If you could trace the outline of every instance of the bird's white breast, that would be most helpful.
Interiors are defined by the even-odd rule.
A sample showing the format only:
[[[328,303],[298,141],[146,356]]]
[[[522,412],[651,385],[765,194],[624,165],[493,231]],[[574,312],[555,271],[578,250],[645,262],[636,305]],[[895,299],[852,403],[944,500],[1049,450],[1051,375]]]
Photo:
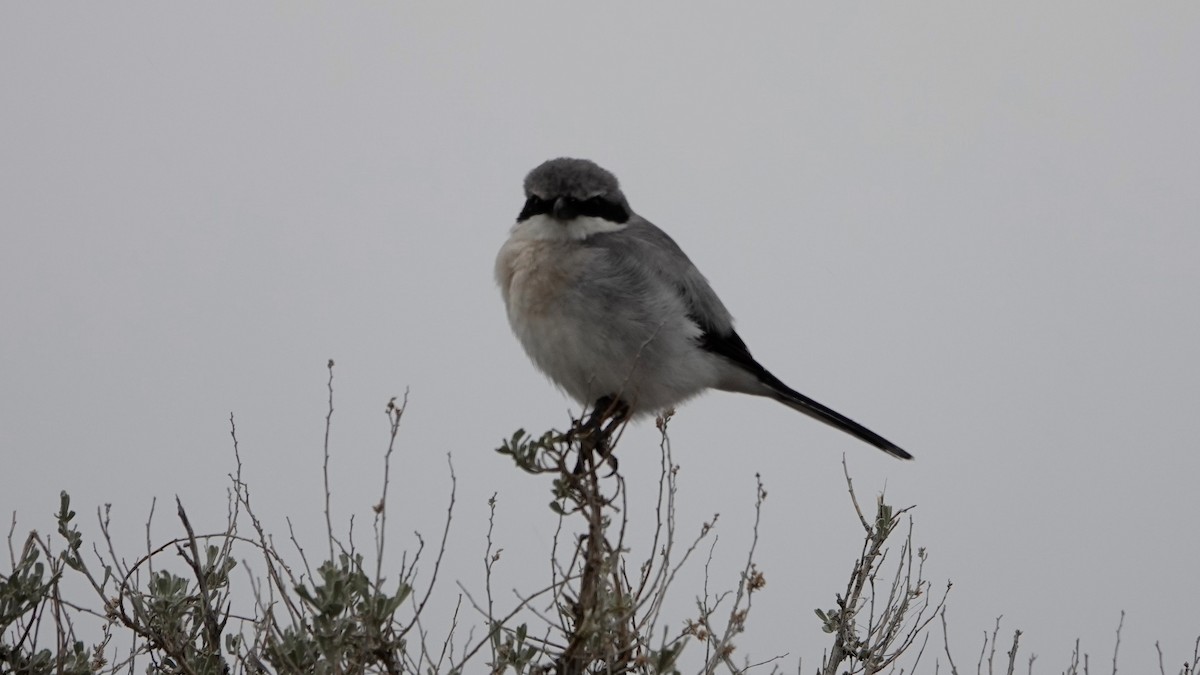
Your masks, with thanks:
[[[538,215],[517,223],[512,228],[509,239],[500,250],[496,263],[495,275],[508,307],[509,317],[516,329],[522,319],[547,314],[581,272],[578,257],[583,255],[583,248],[579,242],[594,234],[618,231],[626,225],[594,217],[580,217],[564,223],[544,215]]]
[[[495,273],[507,306],[510,320],[516,328],[521,318],[544,315],[552,309],[572,281],[573,273],[565,263],[569,257],[568,247],[561,241],[512,237],[504,244],[497,257]]]

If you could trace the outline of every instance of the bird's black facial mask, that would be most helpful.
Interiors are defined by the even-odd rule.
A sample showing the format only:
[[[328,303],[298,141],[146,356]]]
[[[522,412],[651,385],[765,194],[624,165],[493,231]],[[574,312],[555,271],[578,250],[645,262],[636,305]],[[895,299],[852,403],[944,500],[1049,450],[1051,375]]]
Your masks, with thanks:
[[[560,196],[554,199],[544,199],[536,195],[530,195],[517,219],[519,223],[537,215],[548,215],[561,222],[566,222],[578,217],[595,217],[616,223],[625,223],[629,218],[629,213],[623,205],[600,196],[596,196],[582,200],[569,196]]]

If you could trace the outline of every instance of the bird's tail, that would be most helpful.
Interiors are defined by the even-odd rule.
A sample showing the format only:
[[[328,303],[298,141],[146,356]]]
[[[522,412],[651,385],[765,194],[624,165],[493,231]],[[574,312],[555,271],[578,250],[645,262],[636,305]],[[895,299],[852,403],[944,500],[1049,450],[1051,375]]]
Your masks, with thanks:
[[[771,391],[772,397],[794,409],[830,426],[840,430],[876,447],[893,456],[902,459],[913,459],[912,455],[878,434],[851,419],[796,391],[787,386],[764,369],[759,375],[760,379]]]

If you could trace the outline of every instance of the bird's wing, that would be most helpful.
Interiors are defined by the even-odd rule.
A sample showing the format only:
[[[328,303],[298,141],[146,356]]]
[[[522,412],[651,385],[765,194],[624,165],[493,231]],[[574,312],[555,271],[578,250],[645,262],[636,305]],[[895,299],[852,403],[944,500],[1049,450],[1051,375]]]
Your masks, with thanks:
[[[624,229],[591,237],[588,244],[607,250],[615,264],[626,267],[639,276],[650,279],[673,291],[687,308],[688,315],[705,334],[711,333],[723,336],[733,334],[733,320],[729,312],[701,273],[671,237],[659,228],[635,214]]]
[[[753,358],[744,342],[734,329],[732,316],[705,278],[673,239],[665,232],[645,219],[635,215],[626,227],[618,231],[595,236],[588,243],[605,248],[615,263],[628,269],[639,277],[656,280],[658,284],[674,291],[686,309],[688,318],[701,330],[696,342],[701,348],[734,362],[763,382],[778,381]]]

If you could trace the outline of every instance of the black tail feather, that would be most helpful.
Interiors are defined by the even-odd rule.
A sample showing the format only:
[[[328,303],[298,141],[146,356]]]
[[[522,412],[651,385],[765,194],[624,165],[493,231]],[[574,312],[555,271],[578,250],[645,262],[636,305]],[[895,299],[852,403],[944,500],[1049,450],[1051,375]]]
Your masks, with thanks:
[[[752,357],[744,342],[732,328],[723,334],[713,330],[698,317],[693,315],[693,320],[706,329],[697,342],[701,348],[726,358],[752,374],[760,382],[771,390],[777,400],[815,419],[851,435],[900,459],[913,459],[912,455],[886,439],[849,418],[790,388],[768,371]]]
[[[777,400],[817,420],[842,431],[878,448],[891,455],[901,459],[913,459],[912,455],[895,444],[864,426],[824,405],[788,387],[764,369],[763,374],[767,375],[762,381],[774,391]]]

